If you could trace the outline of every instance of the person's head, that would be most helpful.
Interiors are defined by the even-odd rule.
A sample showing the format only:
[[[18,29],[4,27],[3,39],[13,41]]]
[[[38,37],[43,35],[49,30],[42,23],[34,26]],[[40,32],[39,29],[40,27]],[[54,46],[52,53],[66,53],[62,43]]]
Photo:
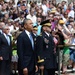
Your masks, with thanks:
[[[22,31],[24,30],[24,26],[23,22],[21,23],[19,23],[19,30]]]
[[[42,16],[43,9],[42,11],[42,9],[38,9],[37,14],[37,16]]]
[[[72,9],[72,5],[71,2],[68,6],[68,9],[71,10]]]
[[[42,28],[42,32],[46,32],[50,33],[51,31],[51,25],[49,20],[44,20],[46,21],[41,22]]]
[[[30,32],[33,30],[33,22],[29,19],[25,19],[24,22],[24,28]]]
[[[34,8],[30,8],[30,13],[33,17],[35,10]]]
[[[39,26],[42,20],[42,18],[41,17],[37,17],[37,22]]]
[[[66,12],[64,12],[64,17],[67,18],[68,18],[68,13]]]
[[[23,10],[23,12],[26,8],[25,4],[21,4],[21,10]]]
[[[4,18],[8,19],[9,18],[9,14],[7,13],[5,13],[4,16]]]
[[[35,34],[37,34],[38,29],[37,26],[34,26],[32,32]]]
[[[3,33],[8,34],[10,29],[9,28],[7,25],[3,25],[5,26],[2,26],[2,29]]]
[[[23,18],[25,17],[25,14],[22,10],[20,13],[20,17]]]
[[[69,22],[74,22],[74,18],[70,16],[69,18]]]
[[[62,1],[62,5],[63,7],[66,3],[66,1]]]
[[[65,12],[63,8],[61,11],[62,16],[63,15],[64,15]]]
[[[61,8],[61,3],[58,3],[57,6],[57,8]]]
[[[6,9],[6,5],[4,3],[2,6],[2,10],[5,11]]]
[[[51,31],[51,26],[46,26],[46,32],[50,33]]]
[[[42,3],[45,4],[48,2],[46,0],[42,0]]]
[[[0,28],[2,31],[2,26],[6,25],[5,24],[4,22],[0,22]]]
[[[50,13],[49,18],[51,21],[54,19],[54,15],[52,14],[51,15]]]
[[[61,12],[61,8],[59,6],[57,9],[57,12],[61,13],[59,12]]]

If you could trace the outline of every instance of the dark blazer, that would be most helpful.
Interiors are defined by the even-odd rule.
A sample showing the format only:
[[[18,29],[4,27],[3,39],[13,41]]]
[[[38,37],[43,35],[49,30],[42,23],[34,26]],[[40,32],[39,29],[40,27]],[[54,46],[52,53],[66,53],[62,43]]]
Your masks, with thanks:
[[[4,57],[3,58],[3,60],[9,60],[10,59],[11,60],[12,51],[11,38],[9,35],[10,39],[10,46],[7,41],[7,40],[3,34],[0,34],[0,56]]]
[[[37,46],[36,50],[37,48],[37,55],[40,56],[40,59],[44,59],[44,63],[40,64],[43,65],[44,65],[46,69],[52,69],[56,67],[56,58],[54,52],[54,46],[55,46],[52,35],[48,36],[47,34],[43,32],[40,36],[37,37],[36,48]]]
[[[18,37],[17,40],[17,46],[18,58],[19,56],[18,61],[18,63],[19,67],[18,65],[19,69],[23,70],[24,68],[28,68],[28,71],[32,71],[34,69],[35,65],[35,50],[33,50],[30,40],[28,36],[24,30]]]

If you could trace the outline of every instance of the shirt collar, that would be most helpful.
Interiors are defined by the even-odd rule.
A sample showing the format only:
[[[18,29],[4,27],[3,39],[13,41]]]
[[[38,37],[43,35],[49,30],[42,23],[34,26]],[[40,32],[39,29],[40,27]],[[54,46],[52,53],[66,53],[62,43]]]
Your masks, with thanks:
[[[47,35],[48,37],[49,35],[49,33],[45,32]]]
[[[28,36],[29,38],[30,36],[30,32],[26,30],[25,31]]]
[[[7,37],[5,33],[2,34],[6,37]]]

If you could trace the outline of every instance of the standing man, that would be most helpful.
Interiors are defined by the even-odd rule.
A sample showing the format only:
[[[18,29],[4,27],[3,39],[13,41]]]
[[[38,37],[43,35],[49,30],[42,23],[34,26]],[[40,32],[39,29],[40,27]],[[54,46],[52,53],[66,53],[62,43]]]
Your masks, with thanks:
[[[36,63],[35,59],[35,55],[34,44],[32,33],[33,28],[33,24],[31,20],[30,19],[26,19],[25,21],[24,19],[24,26],[25,30],[18,36],[17,43],[17,50],[19,59],[18,57],[18,63],[19,75],[35,75],[35,67],[38,67],[34,65],[37,65],[34,63]]]
[[[5,25],[2,27],[2,34],[0,36],[0,75],[10,75],[11,71],[11,53],[12,55],[11,51],[12,47],[11,46],[11,37],[8,35],[9,31],[9,27]]]
[[[50,32],[51,32],[51,25],[49,21],[50,20],[46,20],[41,23],[42,27],[42,31],[41,35],[37,37],[36,47],[37,51],[37,55],[38,55],[40,59],[39,62],[41,62],[42,59],[44,61],[41,63],[40,64],[39,68],[40,68],[42,72],[43,70],[44,75],[55,75],[56,61],[56,59],[54,49],[54,45],[55,47],[54,43],[53,38]]]

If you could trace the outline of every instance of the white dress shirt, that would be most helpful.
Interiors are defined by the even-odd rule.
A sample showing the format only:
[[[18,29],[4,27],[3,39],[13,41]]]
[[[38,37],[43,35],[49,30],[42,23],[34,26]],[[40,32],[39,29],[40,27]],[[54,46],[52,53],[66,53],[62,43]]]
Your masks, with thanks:
[[[34,44],[33,37],[31,40],[31,35],[29,31],[25,30],[25,31],[29,38],[31,42],[32,46],[33,50],[34,48]]]

